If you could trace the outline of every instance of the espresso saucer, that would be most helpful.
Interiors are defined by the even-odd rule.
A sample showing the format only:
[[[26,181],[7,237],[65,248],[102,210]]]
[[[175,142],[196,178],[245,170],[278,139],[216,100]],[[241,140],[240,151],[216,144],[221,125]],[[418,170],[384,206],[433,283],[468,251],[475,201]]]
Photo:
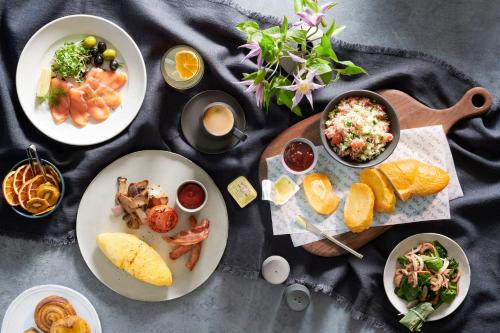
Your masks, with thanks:
[[[196,95],[189,100],[184,107],[181,117],[181,130],[188,143],[194,148],[201,152],[208,154],[216,154],[225,152],[231,149],[240,142],[236,137],[232,136],[222,139],[216,139],[206,134],[202,128],[202,117],[206,106],[212,103],[219,102],[228,104],[234,111],[234,119],[236,127],[245,132],[246,123],[244,111],[239,103],[230,95],[222,91],[214,90],[207,90]]]

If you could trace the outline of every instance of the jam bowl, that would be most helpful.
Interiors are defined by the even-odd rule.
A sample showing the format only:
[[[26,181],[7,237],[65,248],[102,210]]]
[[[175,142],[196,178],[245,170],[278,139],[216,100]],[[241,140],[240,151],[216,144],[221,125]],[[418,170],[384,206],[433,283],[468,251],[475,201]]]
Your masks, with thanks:
[[[315,145],[311,141],[304,138],[295,138],[288,141],[284,146],[281,152],[281,161],[284,168],[289,172],[296,175],[300,175],[305,174],[313,170],[317,163],[318,157],[318,153]]]
[[[183,182],[178,186],[176,194],[176,205],[183,211],[190,213],[195,213],[201,210],[206,205],[208,198],[207,190],[205,186],[200,182],[195,180],[188,180]]]

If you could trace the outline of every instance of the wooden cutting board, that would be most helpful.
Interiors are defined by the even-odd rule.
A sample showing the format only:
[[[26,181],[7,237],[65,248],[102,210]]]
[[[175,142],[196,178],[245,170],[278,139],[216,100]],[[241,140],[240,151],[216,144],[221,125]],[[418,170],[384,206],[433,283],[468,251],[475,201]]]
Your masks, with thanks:
[[[452,107],[440,110],[432,109],[424,105],[400,90],[383,90],[378,92],[391,103],[399,117],[401,129],[404,129],[441,124],[446,132],[458,121],[464,118],[480,115],[486,112],[492,106],[492,97],[487,89],[480,87],[476,87],[467,91],[461,99]],[[317,145],[321,145],[319,122],[322,113],[318,113],[294,125],[282,133],[270,143],[261,156],[259,163],[259,175],[261,180],[267,178],[267,167],[266,158],[280,154],[284,144],[292,138],[301,137],[307,138]],[[392,226],[383,226],[381,227],[374,227],[357,234],[349,232],[334,237],[356,250],[357,249],[387,231]],[[326,240],[321,240],[303,246],[305,250],[316,255],[328,257],[342,255],[345,251]],[[337,163],[333,158],[331,163]]]

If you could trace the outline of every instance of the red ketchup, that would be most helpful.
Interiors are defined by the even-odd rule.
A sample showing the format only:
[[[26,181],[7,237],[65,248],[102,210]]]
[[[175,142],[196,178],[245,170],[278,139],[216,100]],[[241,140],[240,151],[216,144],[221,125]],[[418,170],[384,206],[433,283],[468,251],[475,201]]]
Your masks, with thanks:
[[[205,193],[202,187],[196,183],[192,182],[189,182],[182,185],[179,189],[177,194],[179,202],[182,206],[188,209],[195,209],[201,206],[205,200]]]
[[[308,169],[313,163],[314,159],[314,153],[312,148],[307,144],[298,140],[287,145],[284,151],[283,156],[284,161],[287,166],[292,170],[297,172],[301,172]]]

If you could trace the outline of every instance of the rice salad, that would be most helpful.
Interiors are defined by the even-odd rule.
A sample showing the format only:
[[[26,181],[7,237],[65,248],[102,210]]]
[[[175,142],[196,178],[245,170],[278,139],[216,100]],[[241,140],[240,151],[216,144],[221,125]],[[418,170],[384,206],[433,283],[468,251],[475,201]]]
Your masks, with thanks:
[[[384,151],[387,144],[393,140],[393,136],[390,132],[390,122],[384,106],[366,97],[349,97],[341,100],[333,110],[328,115],[328,119],[325,123],[325,134],[330,143],[335,153],[341,157],[348,156],[354,160],[362,162],[368,161],[373,159]]]

